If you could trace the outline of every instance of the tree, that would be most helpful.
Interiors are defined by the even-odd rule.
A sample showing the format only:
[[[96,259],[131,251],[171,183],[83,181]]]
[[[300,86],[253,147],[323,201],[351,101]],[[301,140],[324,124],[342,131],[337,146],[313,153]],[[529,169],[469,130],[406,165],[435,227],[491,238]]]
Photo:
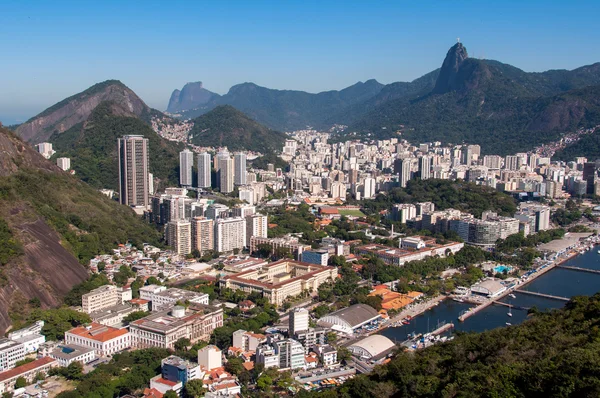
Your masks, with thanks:
[[[176,351],[183,351],[187,350],[187,347],[191,345],[191,343],[190,339],[186,338],[180,338],[174,343],[174,347]]]
[[[140,319],[145,317],[150,314],[149,313],[145,311],[136,311],[129,314],[125,317],[123,319],[124,324],[128,324],[132,322]]]
[[[163,398],[179,398],[178,394],[172,390],[168,390],[163,396]]]
[[[351,360],[351,352],[345,347],[338,347],[337,352],[337,357],[339,362],[346,361],[348,361],[350,358]]]
[[[203,387],[203,381],[199,379],[195,379],[187,382],[183,390],[183,398],[194,398],[203,397],[206,391]]]
[[[225,366],[225,368],[228,372],[233,374],[238,375],[244,371],[245,369],[243,366],[242,360],[240,358],[234,357],[230,357],[227,362]]]
[[[258,389],[265,391],[270,390],[270,389],[273,384],[273,380],[268,374],[264,373],[258,378],[258,379],[256,384]]]
[[[79,362],[75,361],[70,364],[66,367],[66,370],[65,377],[70,380],[80,380],[83,375],[83,365]]]
[[[23,388],[27,386],[27,381],[24,377],[20,376],[22,377],[18,377],[15,383],[15,389]]]

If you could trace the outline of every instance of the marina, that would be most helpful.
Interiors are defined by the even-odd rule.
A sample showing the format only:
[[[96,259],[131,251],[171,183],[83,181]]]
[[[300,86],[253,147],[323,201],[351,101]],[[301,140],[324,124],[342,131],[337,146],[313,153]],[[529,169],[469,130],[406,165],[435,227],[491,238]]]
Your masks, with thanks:
[[[529,276],[525,282],[508,290],[493,300],[488,300],[484,303],[463,301],[457,301],[450,299],[443,300],[439,304],[412,318],[409,325],[405,325],[383,329],[379,333],[397,342],[409,340],[413,336],[420,334],[424,335],[430,332],[429,324],[445,323],[454,319],[461,319],[452,329],[444,332],[459,331],[470,331],[479,332],[500,327],[508,327],[522,323],[528,318],[528,310],[535,308],[539,310],[550,310],[562,307],[568,298],[578,295],[592,295],[598,292],[600,284],[600,274],[584,272],[571,268],[579,268],[600,271],[600,254],[595,250],[588,250],[580,254],[576,252],[569,255],[563,260],[539,270],[539,276],[533,277]],[[507,315],[508,307],[512,316]]]

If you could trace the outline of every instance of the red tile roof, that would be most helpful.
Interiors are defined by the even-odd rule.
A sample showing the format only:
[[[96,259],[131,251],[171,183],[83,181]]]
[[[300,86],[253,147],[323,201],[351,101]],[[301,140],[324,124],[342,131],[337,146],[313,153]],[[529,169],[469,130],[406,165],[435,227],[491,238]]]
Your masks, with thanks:
[[[119,329],[97,323],[92,323],[89,330],[84,326],[80,326],[70,330],[67,333],[73,334],[82,337],[101,342],[105,342],[116,338],[124,335],[128,333],[127,329]]]
[[[154,388],[145,388],[143,394],[144,394],[144,398],[162,398],[163,396],[163,394],[161,392]]]
[[[161,377],[156,379],[155,378],[154,382],[166,385],[172,387],[178,384],[177,383],[169,380],[167,380]]]
[[[50,357],[44,357],[28,363],[14,368],[0,373],[0,383],[5,381],[21,375],[33,370],[52,363],[57,361]]]

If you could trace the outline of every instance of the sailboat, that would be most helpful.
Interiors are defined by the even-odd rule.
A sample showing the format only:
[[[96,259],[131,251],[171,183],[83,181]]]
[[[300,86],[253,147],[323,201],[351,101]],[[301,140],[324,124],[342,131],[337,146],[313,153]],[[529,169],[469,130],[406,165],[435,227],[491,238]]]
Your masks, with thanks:
[[[512,306],[509,300],[509,310],[507,314],[510,317],[512,317],[512,311],[511,313],[512,307]]]

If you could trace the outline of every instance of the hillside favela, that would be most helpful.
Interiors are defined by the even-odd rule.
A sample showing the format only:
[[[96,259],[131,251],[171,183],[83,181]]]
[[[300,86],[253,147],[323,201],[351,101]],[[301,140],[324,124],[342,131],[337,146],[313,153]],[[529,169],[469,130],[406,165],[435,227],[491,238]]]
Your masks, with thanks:
[[[119,398],[254,398],[267,397],[334,398],[493,398],[600,397],[600,38],[598,2],[367,2],[121,2],[77,3],[61,1],[2,4],[0,88],[0,397]]]

